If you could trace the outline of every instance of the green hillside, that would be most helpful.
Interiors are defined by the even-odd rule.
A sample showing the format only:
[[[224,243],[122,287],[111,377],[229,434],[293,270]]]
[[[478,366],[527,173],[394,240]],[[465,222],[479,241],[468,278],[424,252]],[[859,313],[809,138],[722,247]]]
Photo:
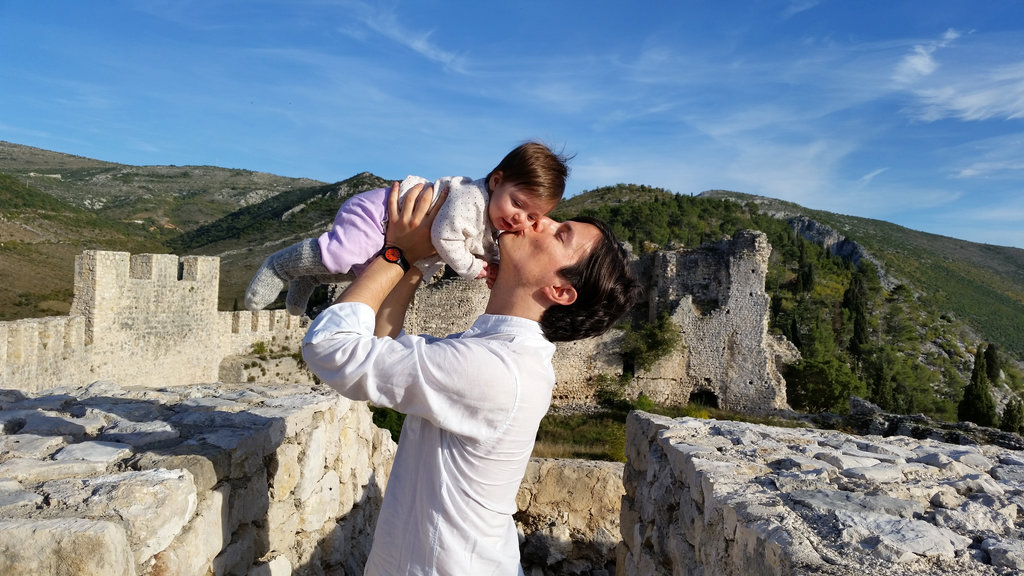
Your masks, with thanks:
[[[806,411],[843,410],[848,394],[861,394],[892,412],[918,412],[953,420],[978,351],[991,346],[998,369],[992,377],[1003,397],[1022,388],[1020,369],[1024,344],[1024,250],[978,244],[911,230],[885,222],[812,210],[787,202],[727,191],[711,191],[692,197],[634,183],[596,189],[564,200],[553,215],[560,218],[583,214],[602,217],[640,256],[657,248],[695,247],[749,229],[763,230],[773,247],[766,284],[772,302],[770,330],[798,345],[804,359],[786,373],[791,404]],[[221,310],[236,307],[253,272],[266,256],[305,237],[314,237],[327,230],[339,205],[352,194],[390,183],[367,172],[333,184],[216,167],[125,166],[0,142],[0,313],[0,320],[66,313],[70,304],[75,256],[86,249],[216,255],[221,259]],[[787,218],[802,215],[831,228],[864,251],[865,259],[854,262],[796,234]]]
[[[742,228],[765,231],[772,246],[766,288],[772,299],[771,330],[784,336],[800,348],[804,360],[786,373],[791,405],[807,411],[843,410],[849,394],[865,397],[894,412],[921,412],[947,420],[956,420],[956,408],[969,377],[974,353],[989,343],[1006,358],[1020,360],[1024,355],[1024,305],[1021,299],[1024,250],[981,245],[914,231],[887,223],[806,210],[794,204],[723,191],[690,197],[644,186],[619,185],[581,194],[559,205],[557,216],[591,215],[609,222],[619,237],[630,242],[641,253],[660,247],[693,246],[730,236]],[[866,259],[858,266],[795,234],[787,219],[778,215],[806,215],[860,244],[896,283],[884,289],[876,266]],[[997,384],[1017,390],[1023,387],[1019,368],[1008,362]]]

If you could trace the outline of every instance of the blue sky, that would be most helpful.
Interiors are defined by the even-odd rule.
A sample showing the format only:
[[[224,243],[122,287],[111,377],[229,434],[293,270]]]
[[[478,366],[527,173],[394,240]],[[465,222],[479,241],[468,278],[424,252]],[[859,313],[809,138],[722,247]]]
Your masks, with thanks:
[[[525,1],[502,3],[297,0],[0,1],[0,140],[125,164],[217,165],[334,182],[366,170],[394,180],[409,174],[483,176],[515,145],[534,138],[573,155],[568,195],[615,183],[647,184],[686,194],[726,189],[789,200],[811,208],[889,221],[915,229],[978,242],[1024,248],[1024,3],[1013,1],[697,1],[685,2]]]

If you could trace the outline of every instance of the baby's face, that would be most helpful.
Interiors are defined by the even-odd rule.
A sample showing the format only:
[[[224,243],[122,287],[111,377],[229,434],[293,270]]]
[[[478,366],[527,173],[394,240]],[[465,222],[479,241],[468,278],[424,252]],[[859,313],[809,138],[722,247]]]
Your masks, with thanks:
[[[554,202],[538,200],[531,191],[519,188],[517,184],[499,181],[492,189],[488,205],[488,216],[495,229],[501,231],[521,231],[554,208]]]

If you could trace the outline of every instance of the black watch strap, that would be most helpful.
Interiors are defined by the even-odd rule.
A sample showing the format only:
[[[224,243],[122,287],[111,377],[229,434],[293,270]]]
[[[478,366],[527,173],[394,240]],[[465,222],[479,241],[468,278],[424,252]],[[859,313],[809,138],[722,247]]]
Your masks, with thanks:
[[[402,268],[404,272],[408,272],[410,268],[408,261],[405,258],[400,248],[393,246],[385,246],[378,254],[383,257],[387,261],[396,264]]]

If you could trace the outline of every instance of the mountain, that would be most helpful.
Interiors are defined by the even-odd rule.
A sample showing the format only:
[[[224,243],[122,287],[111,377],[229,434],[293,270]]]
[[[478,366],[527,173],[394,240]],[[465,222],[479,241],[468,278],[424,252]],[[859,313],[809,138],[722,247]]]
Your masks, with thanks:
[[[134,166],[117,164],[0,141],[0,278],[0,320],[68,313],[72,296],[74,257],[87,249],[121,250],[136,253],[164,253],[185,249],[194,254],[213,254],[230,242],[194,249],[188,242],[213,227],[224,227],[217,221],[231,222],[248,207],[273,206],[283,201],[291,203],[285,209],[344,184],[330,185],[310,179],[288,178],[260,172],[204,166]],[[226,296],[220,305],[229,310],[236,295],[244,290],[253,265],[257,266],[265,255],[257,252],[264,241],[248,234],[243,237],[255,244],[225,248],[221,286]],[[334,206],[323,209],[328,213],[300,233],[314,234],[333,218]],[[356,177],[357,185],[380,179]]]
[[[886,222],[807,209],[789,202],[728,191],[709,191],[694,197],[636,184],[621,184],[588,191],[563,201],[553,215],[560,218],[586,213],[603,218],[639,252],[713,242],[747,227],[766,231],[773,245],[767,288],[773,303],[771,329],[808,349],[841,359],[839,377],[871,383],[873,378],[929,380],[939,400],[923,407],[912,401],[897,408],[948,417],[970,373],[974,349],[993,342],[1007,358],[1007,382],[1020,387],[1024,340],[1024,250],[980,244],[906,229]],[[367,172],[333,184],[209,166],[127,166],[0,142],[0,307],[0,320],[66,313],[70,302],[74,256],[87,248],[214,255],[221,257],[221,309],[236,307],[253,272],[267,255],[302,238],[317,236],[327,229],[340,203],[351,194],[390,182]],[[887,356],[856,356],[854,339],[870,337]],[[856,337],[854,309],[870,313],[867,328]],[[853,286],[860,286],[869,301],[853,306]],[[897,391],[895,398],[919,396],[922,389]],[[932,375],[915,373],[916,366],[926,366]],[[875,279],[859,276],[861,270],[870,270]]]
[[[830,242],[840,251],[847,250],[842,245],[843,241],[856,243],[870,256],[887,277],[898,278],[901,283],[914,287],[932,306],[964,319],[988,340],[1002,343],[1006,348],[1024,357],[1024,249],[974,243],[949,237],[913,230],[887,222],[808,209],[783,201],[733,192],[711,191],[701,195],[710,198],[723,198],[742,203],[754,202],[760,210],[785,219],[804,217],[827,226],[837,234],[831,238],[817,237],[818,243]]]

